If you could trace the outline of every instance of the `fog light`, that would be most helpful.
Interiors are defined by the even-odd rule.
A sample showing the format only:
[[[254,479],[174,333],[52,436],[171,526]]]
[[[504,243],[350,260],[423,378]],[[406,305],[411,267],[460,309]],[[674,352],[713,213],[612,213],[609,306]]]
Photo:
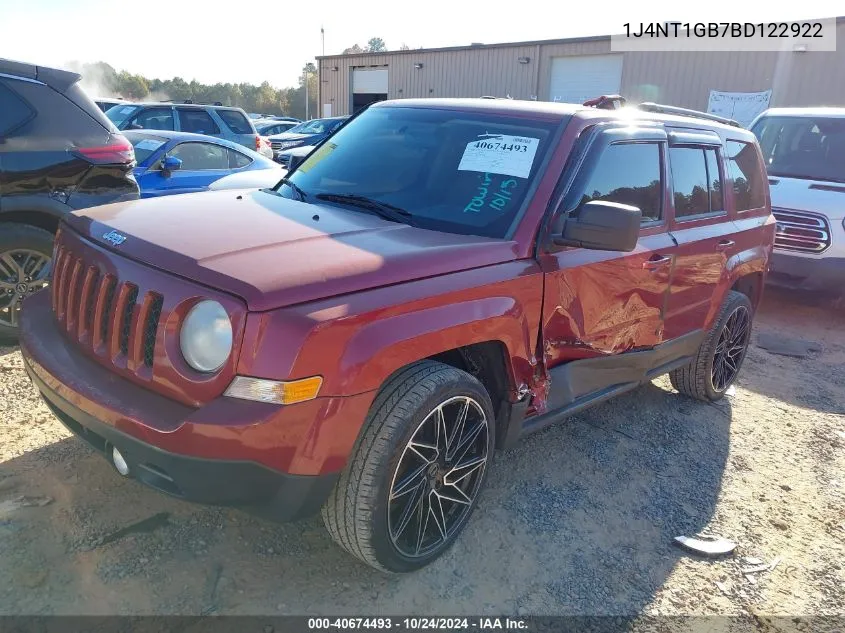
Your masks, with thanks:
[[[284,404],[286,405],[309,400],[316,398],[322,383],[320,375],[299,380],[285,382],[241,376],[236,376],[226,391],[224,395],[232,397],[270,403]]]
[[[113,447],[112,453],[112,457],[113,463],[116,469],[121,475],[126,476],[129,474],[129,467],[127,463],[122,455],[116,447]]]

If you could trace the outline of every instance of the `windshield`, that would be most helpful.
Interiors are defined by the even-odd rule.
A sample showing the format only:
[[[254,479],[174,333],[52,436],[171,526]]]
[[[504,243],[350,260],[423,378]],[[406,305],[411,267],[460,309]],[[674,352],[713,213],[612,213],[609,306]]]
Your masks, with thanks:
[[[303,123],[302,123],[287,131],[304,134],[321,133],[327,128],[328,122],[329,121],[321,120],[315,120]]]
[[[760,119],[752,129],[759,141],[768,173],[773,176],[788,177],[839,182],[845,182],[845,118],[772,116]]]
[[[106,111],[106,115],[118,128],[130,118],[134,112],[138,110],[140,106],[127,105],[123,104],[119,104],[113,106]]]
[[[143,133],[128,131],[123,134],[130,142],[134,148],[136,160],[139,165],[143,163],[154,153],[166,143],[167,139]]]
[[[553,122],[475,112],[409,107],[376,107],[366,111],[339,131],[310,155],[290,176],[291,181],[311,199],[320,194],[361,196],[408,211],[408,223],[432,230],[504,238],[516,219],[549,146],[557,121]],[[289,186],[281,186],[280,194],[296,199],[298,194]]]

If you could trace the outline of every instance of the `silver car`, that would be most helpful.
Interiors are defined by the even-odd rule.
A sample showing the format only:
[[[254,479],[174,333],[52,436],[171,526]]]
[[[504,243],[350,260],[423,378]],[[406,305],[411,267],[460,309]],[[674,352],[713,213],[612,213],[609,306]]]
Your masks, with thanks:
[[[845,108],[776,108],[762,112],[750,126],[759,140],[769,177],[772,211],[777,221],[777,227],[769,283],[792,288],[845,292]]]

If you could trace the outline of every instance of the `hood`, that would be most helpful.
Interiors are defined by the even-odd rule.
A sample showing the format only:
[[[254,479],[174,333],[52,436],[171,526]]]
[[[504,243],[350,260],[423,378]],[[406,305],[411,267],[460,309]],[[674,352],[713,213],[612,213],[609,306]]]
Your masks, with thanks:
[[[218,179],[209,185],[208,189],[213,191],[217,190],[251,188],[269,188],[275,186],[288,172],[284,169],[277,166],[277,168],[251,170],[228,175]]]
[[[348,293],[510,261],[516,258],[515,242],[431,231],[387,221],[370,214],[327,205],[307,204],[257,190],[213,191],[134,201],[89,208],[67,216],[67,222],[77,231],[106,249],[169,272],[242,297],[251,311],[261,311]],[[102,237],[113,230],[126,238],[117,246]]]
[[[283,132],[275,135],[268,136],[267,138],[273,141],[293,141],[311,138],[317,134],[311,133],[304,134],[298,133]]]
[[[820,213],[832,221],[845,219],[845,183],[840,183],[799,179],[776,176],[769,176],[772,207]]]

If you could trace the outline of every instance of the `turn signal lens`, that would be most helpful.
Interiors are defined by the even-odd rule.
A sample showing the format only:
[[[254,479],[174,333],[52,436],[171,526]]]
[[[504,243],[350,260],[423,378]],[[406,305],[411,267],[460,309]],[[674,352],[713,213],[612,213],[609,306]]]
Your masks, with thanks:
[[[249,400],[287,405],[310,400],[316,398],[322,384],[322,377],[316,376],[298,380],[285,382],[241,376],[236,376],[227,389],[224,395],[231,397]]]

